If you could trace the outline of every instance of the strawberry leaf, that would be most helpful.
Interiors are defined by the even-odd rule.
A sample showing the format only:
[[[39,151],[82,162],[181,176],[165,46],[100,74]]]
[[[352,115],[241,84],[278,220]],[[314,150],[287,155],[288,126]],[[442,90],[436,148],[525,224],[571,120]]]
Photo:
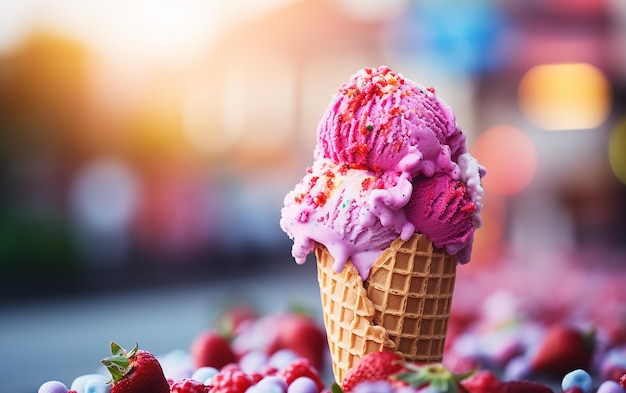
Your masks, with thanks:
[[[129,358],[134,358],[132,357],[136,356],[138,349],[138,344],[136,341],[132,349],[128,352],[126,356]]]
[[[455,374],[439,363],[424,365],[408,364],[405,366],[409,371],[395,375],[395,378],[403,381],[414,387],[418,388],[429,385],[433,391],[441,393],[459,393],[459,382],[466,378],[474,372],[474,370],[463,374]]]
[[[126,350],[119,345],[115,342],[113,341],[110,342],[111,351],[112,356],[122,356],[126,354]]]
[[[334,393],[343,393],[343,391],[341,387],[340,387],[336,382],[331,385],[331,392]]]
[[[102,363],[107,369],[110,373],[114,381],[118,381],[122,379],[130,370],[130,360],[125,356],[112,356],[102,360]]]

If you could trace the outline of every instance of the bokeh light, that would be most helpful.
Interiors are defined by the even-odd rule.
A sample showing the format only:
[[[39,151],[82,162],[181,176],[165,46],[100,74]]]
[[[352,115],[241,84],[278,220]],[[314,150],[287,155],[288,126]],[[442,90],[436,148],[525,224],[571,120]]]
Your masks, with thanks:
[[[547,130],[567,130],[590,129],[600,126],[607,118],[611,108],[610,87],[606,75],[599,69],[591,64],[581,63],[571,63],[567,64],[550,64],[533,67],[522,78],[519,85],[518,94],[520,108],[529,121],[540,128]]]
[[[408,0],[390,0],[383,2],[375,0],[342,0],[338,3],[343,7],[352,15],[357,18],[368,20],[380,20],[389,19],[396,16],[405,11]]]
[[[72,184],[72,206],[76,223],[76,235],[79,244],[78,253],[85,262],[92,265],[97,264],[105,266],[123,262],[127,255],[129,247],[128,230],[140,197],[139,182],[132,168],[116,157],[95,158],[78,172]]]
[[[484,265],[493,263],[499,257],[502,248],[504,233],[504,229],[506,225],[506,206],[504,198],[493,193],[486,193],[483,200],[484,206],[481,212],[481,218],[482,224],[479,230],[475,232],[474,239],[471,263],[463,267],[471,269],[479,269],[484,267]]]
[[[616,126],[613,130],[610,137],[608,149],[609,159],[612,170],[615,175],[622,183],[626,184],[626,117],[624,117]]]
[[[129,167],[117,159],[111,158],[103,158],[95,160],[85,167],[77,175],[72,189],[74,208],[78,219],[93,230],[106,232],[119,230],[128,224],[136,206],[138,195],[138,187],[137,180]]]
[[[486,193],[492,192],[505,196],[517,194],[529,185],[537,170],[538,161],[536,148],[528,136],[518,128],[507,125],[501,125],[490,128],[481,134],[474,145],[473,152],[478,161],[482,163],[487,170],[487,176],[482,180]]]

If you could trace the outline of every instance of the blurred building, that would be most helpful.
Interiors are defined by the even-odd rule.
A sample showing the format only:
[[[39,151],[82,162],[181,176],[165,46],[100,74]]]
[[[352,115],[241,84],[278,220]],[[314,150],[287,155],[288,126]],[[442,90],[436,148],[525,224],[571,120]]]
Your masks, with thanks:
[[[487,167],[484,227],[476,236],[475,266],[494,263],[503,252],[546,252],[588,248],[621,249],[626,242],[626,116],[626,5],[618,0],[483,1],[325,1],[304,0],[230,3],[160,0],[87,6],[49,3],[3,5],[24,25],[7,24],[0,34],[0,297],[9,298],[26,294],[95,289],[135,281],[146,283],[199,279],[209,275],[231,273],[240,268],[272,268],[290,262],[290,242],[278,225],[283,196],[298,181],[312,161],[316,124],[336,87],[361,67],[385,64],[422,84],[432,86],[454,108],[474,154]]]

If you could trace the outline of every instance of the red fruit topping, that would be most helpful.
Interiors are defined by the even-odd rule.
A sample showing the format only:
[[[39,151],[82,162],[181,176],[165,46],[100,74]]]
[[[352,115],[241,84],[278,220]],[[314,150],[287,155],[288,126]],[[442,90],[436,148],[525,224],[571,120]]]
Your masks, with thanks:
[[[389,377],[402,371],[405,363],[403,358],[399,354],[383,351],[381,352],[374,352],[366,355],[350,370],[342,382],[342,388],[345,393],[350,392],[358,383],[369,381],[380,381],[389,379]]]
[[[111,393],[170,393],[170,387],[164,375],[160,364],[156,358],[150,352],[139,350],[137,343],[129,352],[114,342],[111,342],[111,350],[112,356],[102,360],[102,364],[108,369],[112,376],[112,380]]]
[[[211,330],[200,333],[194,340],[191,345],[190,351],[195,367],[198,368],[208,366],[220,369],[227,364],[236,362],[237,358],[227,338],[219,334],[217,331]]]
[[[318,370],[312,366],[311,362],[306,358],[298,358],[292,362],[283,370],[278,374],[283,377],[289,386],[296,378],[302,377],[307,377],[312,379],[316,384],[320,392],[324,388],[324,384],[320,377]]]
[[[578,386],[573,386],[568,389],[564,390],[563,393],[583,393],[583,390]]]
[[[499,390],[499,393],[553,393],[552,389],[545,385],[537,382],[525,380],[517,380],[513,381],[507,381],[502,383]]]
[[[170,387],[171,393],[209,393],[209,387],[198,381],[191,379],[186,378],[179,381],[173,383]]]
[[[307,358],[313,367],[319,370],[323,369],[327,346],[326,334],[322,326],[312,317],[308,315],[300,313],[291,313],[283,318],[280,325],[277,344],[279,348],[287,348],[292,350],[300,357]]]
[[[619,383],[625,390],[626,388],[626,373],[619,378]]]
[[[234,369],[229,369],[225,370],[221,370],[213,377],[209,393],[244,393],[253,383],[252,379],[247,374],[240,370]]]
[[[264,374],[260,373],[251,373],[253,374],[249,374],[250,379],[251,379],[253,384],[255,384],[259,382],[264,378]]]
[[[619,382],[621,377],[625,374],[626,374],[626,368],[621,367],[616,365],[615,367],[609,369],[605,374],[606,378],[605,379],[613,380],[614,381]]]
[[[466,388],[470,393],[498,393],[500,388],[501,382],[499,378],[492,372],[488,370],[479,370],[460,382],[462,386]]]
[[[562,325],[555,325],[548,330],[535,355],[532,360],[532,367],[534,370],[541,371],[553,374],[558,377],[562,377],[567,373],[575,369],[589,369],[592,358],[594,345],[594,338],[593,333],[587,334],[573,328]]]

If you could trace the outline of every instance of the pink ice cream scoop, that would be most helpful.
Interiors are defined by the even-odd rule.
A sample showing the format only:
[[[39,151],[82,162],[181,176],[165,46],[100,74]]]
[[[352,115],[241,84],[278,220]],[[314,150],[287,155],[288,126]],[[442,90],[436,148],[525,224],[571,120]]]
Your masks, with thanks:
[[[365,68],[352,76],[349,83],[342,85],[334,96],[331,104],[326,110],[319,124],[316,157],[327,157],[338,163],[347,164],[357,168],[379,171],[405,172],[412,177],[420,173],[430,176],[436,173],[447,173],[458,179],[457,167],[454,163],[459,155],[465,152],[465,136],[457,126],[452,110],[434,94],[434,89],[424,88],[392,71],[386,65],[378,68]]]
[[[334,270],[340,272],[348,259],[354,264],[363,279],[367,278],[371,267],[380,254],[398,237],[407,241],[416,231],[426,235],[438,247],[444,248],[461,263],[469,262],[474,232],[481,225],[480,215],[483,193],[481,179],[486,172],[466,150],[465,136],[456,124],[455,117],[448,105],[436,96],[433,89],[425,89],[384,66],[359,70],[334,96],[319,125],[313,165],[299,184],[285,198],[280,221],[281,228],[295,241],[291,252],[298,263],[302,263],[317,243],[323,244],[335,260]]]
[[[294,243],[292,253],[298,263],[304,263],[307,255],[313,251],[316,242],[324,245],[335,258],[335,271],[341,271],[349,257],[359,270],[367,271],[382,249],[386,248],[398,235],[395,228],[385,226],[369,207],[370,194],[376,189],[393,189],[397,184],[396,179],[378,175],[372,171],[351,169],[343,165],[338,165],[327,159],[317,160],[304,177],[285,198],[285,207],[282,212],[281,225],[287,233],[293,234]],[[402,184],[410,196],[410,184]]]
[[[444,175],[439,174],[430,178],[422,177],[413,181],[413,192],[410,200],[405,208],[408,220],[414,224],[417,232],[428,234],[429,239],[439,248],[447,248],[449,253],[456,254],[459,248],[462,248],[471,241],[474,230],[472,218],[477,209],[477,205],[471,198],[464,183],[460,181],[456,181]]]

